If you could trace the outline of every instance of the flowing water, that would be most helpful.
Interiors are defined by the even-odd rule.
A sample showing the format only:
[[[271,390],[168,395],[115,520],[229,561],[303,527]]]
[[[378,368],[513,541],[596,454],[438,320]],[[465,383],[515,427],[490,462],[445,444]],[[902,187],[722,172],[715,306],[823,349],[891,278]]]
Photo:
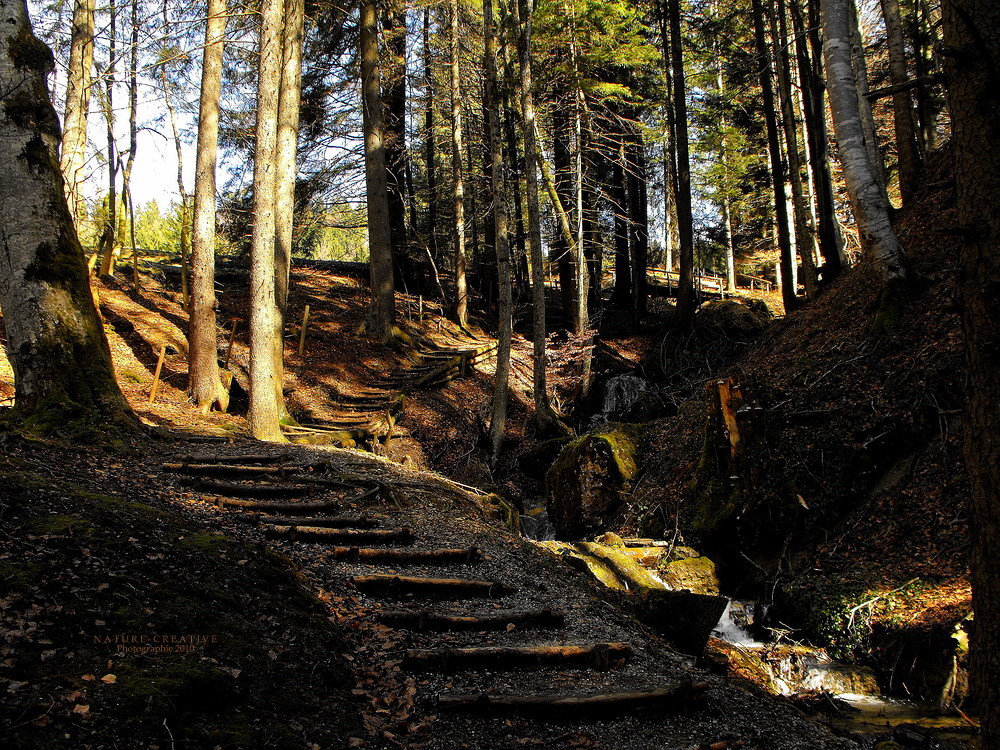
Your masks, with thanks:
[[[869,739],[894,734],[903,746],[976,748],[975,729],[968,719],[954,715],[943,715],[934,704],[886,697],[880,694],[875,675],[870,669],[836,662],[823,651],[803,646],[766,643],[750,634],[755,618],[761,614],[758,604],[731,600],[711,635],[728,645],[729,658],[758,676],[769,676],[771,691],[788,696],[811,693],[831,696],[830,707],[840,707],[827,717],[830,724],[843,731]]]

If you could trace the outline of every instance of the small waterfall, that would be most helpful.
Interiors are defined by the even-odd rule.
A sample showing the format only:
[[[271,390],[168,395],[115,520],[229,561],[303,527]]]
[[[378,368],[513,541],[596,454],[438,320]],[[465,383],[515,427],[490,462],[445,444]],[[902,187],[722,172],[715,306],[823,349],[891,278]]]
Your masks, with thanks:
[[[873,672],[869,668],[838,663],[830,658],[825,651],[804,646],[761,642],[752,635],[751,630],[761,613],[761,604],[730,600],[711,636],[723,642],[730,661],[739,661],[742,667],[766,679],[772,691],[787,695],[808,692],[823,692],[835,695],[877,695],[879,691]]]

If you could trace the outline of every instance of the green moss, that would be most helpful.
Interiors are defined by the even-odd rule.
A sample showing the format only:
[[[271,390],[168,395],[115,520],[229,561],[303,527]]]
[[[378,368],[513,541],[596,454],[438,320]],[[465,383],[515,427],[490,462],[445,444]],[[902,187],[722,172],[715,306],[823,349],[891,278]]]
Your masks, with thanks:
[[[198,552],[215,554],[223,552],[229,549],[234,545],[234,541],[224,536],[207,532],[200,532],[188,535],[182,538],[177,540],[177,545],[182,548]]]
[[[46,74],[54,70],[54,58],[53,54],[47,45],[32,34],[27,24],[18,34],[9,40],[8,47],[8,55],[13,63],[17,68],[42,74]]]
[[[37,130],[42,133],[53,136],[59,136],[58,120],[48,100],[44,99],[39,101],[28,88],[23,88],[4,98],[3,103],[4,113],[8,119],[20,128],[33,131]],[[50,151],[46,145],[46,150]]]
[[[13,593],[26,592],[38,584],[42,568],[39,563],[25,562],[14,564],[0,562],[0,580],[2,584],[1,588]]]
[[[77,535],[86,538],[93,534],[95,527],[93,523],[77,516],[67,515],[53,515],[37,519],[28,524],[29,533],[40,535],[62,536]]]
[[[232,677],[209,663],[181,658],[169,661],[162,659],[148,664],[124,663],[118,667],[115,694],[120,707],[129,713],[141,717],[144,713],[159,718],[187,713],[210,714],[222,711],[236,697]]]

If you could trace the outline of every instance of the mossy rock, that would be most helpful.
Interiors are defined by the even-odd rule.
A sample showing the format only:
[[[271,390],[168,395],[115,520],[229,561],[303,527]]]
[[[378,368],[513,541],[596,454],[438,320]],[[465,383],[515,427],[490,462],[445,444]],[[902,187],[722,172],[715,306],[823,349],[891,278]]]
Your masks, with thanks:
[[[518,466],[522,472],[531,477],[543,478],[546,473],[556,460],[563,449],[573,438],[559,437],[541,441],[518,457]]]
[[[555,527],[559,539],[577,539],[599,530],[613,513],[621,506],[624,494],[637,474],[637,462],[642,429],[639,425],[611,424],[569,442],[546,474],[547,508],[550,520]]]
[[[710,595],[719,595],[719,583],[714,562],[706,556],[671,561],[660,568],[660,576],[668,588],[675,590],[686,590],[696,593]]]

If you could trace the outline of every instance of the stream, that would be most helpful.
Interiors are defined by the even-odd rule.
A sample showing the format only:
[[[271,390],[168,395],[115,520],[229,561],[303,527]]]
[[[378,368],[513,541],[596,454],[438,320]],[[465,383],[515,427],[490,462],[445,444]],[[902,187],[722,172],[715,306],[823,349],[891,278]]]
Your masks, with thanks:
[[[798,644],[760,640],[774,634],[756,625],[764,619],[766,606],[758,602],[730,600],[713,632],[705,654],[709,661],[728,663],[730,673],[743,674],[774,694],[801,702],[805,708],[819,711],[838,733],[852,736],[865,748],[874,748],[878,743],[893,740],[892,748],[978,748],[977,731],[963,716],[941,713],[934,703],[892,698],[882,695],[874,672],[868,667],[850,665],[834,661],[824,650]],[[627,421],[646,399],[657,398],[655,385],[631,373],[610,377],[604,385],[602,407],[590,417],[586,427],[592,430],[614,421]],[[523,536],[536,541],[555,540],[555,527],[549,522],[545,497],[525,501],[521,519]]]
[[[976,748],[975,729],[961,716],[941,713],[936,704],[882,696],[872,669],[836,662],[823,651],[800,645],[763,642],[751,633],[755,617],[763,614],[760,603],[731,600],[711,636],[718,641],[709,645],[709,650],[725,651],[730,661],[760,677],[762,673],[770,677],[772,692],[782,696],[815,695],[827,698],[826,719],[836,730],[860,737],[863,747],[874,747],[877,742],[891,738],[902,747],[941,748]]]

